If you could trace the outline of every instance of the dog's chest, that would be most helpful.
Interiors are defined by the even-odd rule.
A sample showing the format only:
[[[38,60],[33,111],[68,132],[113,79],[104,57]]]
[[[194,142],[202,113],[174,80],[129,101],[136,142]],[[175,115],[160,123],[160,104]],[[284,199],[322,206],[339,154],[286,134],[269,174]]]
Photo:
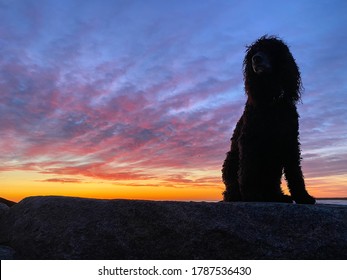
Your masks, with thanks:
[[[288,133],[289,124],[288,121],[288,116],[283,108],[279,107],[265,108],[259,108],[261,109],[256,108],[246,109],[244,115],[244,120],[242,132],[242,136],[245,140],[253,142],[261,142],[268,143],[269,145],[277,143],[283,141]]]

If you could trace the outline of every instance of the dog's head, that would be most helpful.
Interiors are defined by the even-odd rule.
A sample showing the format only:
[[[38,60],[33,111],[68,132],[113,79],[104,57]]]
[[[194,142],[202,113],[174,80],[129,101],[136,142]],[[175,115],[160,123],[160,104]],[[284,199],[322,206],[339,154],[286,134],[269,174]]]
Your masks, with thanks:
[[[302,90],[302,84],[299,69],[287,45],[281,40],[274,36],[263,36],[257,40],[251,45],[247,47],[243,65],[245,88],[247,94],[250,98],[258,100],[260,99],[275,100],[279,98],[285,98],[293,103],[297,102],[300,98]]]

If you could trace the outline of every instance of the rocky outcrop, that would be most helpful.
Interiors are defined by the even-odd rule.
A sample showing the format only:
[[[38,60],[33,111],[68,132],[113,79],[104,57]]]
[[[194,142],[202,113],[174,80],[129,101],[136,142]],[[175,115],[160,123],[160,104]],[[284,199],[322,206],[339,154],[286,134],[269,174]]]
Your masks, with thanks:
[[[138,201],[126,200],[105,200],[59,197],[30,197],[0,213],[0,244],[8,251],[14,249],[13,257],[17,259],[347,259],[347,207],[328,205],[306,205],[263,203],[226,203]]]
[[[16,204],[17,203],[3,198],[1,196],[0,198],[0,203],[3,204],[4,204],[10,207]]]
[[[10,260],[14,259],[15,252],[12,247],[4,246],[0,245],[0,260]]]

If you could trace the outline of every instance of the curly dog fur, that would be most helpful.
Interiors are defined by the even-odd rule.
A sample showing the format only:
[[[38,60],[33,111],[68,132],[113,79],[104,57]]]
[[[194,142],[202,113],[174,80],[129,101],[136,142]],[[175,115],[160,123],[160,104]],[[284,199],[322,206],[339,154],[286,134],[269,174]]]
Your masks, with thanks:
[[[300,100],[302,89],[300,73],[297,65],[287,45],[281,40],[274,36],[263,36],[247,48],[243,64],[245,88],[247,100],[243,114],[237,124],[231,139],[231,147],[224,162],[222,170],[222,176],[226,189],[223,194],[225,201],[264,201],[293,203],[314,204],[316,200],[306,192],[300,161],[301,157],[299,138],[299,117],[296,106],[297,101]],[[283,173],[287,181],[290,196],[284,195],[281,186],[281,180]]]

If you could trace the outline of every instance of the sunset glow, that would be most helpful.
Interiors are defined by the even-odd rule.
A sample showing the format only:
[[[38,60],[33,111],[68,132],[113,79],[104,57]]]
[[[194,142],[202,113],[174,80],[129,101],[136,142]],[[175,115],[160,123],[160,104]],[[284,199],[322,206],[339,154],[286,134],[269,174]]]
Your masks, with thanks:
[[[229,140],[246,100],[243,88],[242,62],[246,45],[265,34],[276,34],[288,43],[300,68],[305,89],[302,102],[298,104],[304,175],[309,193],[317,197],[347,197],[347,62],[346,49],[347,1],[290,1],[286,3],[275,1],[154,1],[29,1],[1,1],[0,6],[0,197],[18,201],[25,197],[35,195],[59,195],[102,198],[217,201],[222,199],[221,167],[230,144]]]

